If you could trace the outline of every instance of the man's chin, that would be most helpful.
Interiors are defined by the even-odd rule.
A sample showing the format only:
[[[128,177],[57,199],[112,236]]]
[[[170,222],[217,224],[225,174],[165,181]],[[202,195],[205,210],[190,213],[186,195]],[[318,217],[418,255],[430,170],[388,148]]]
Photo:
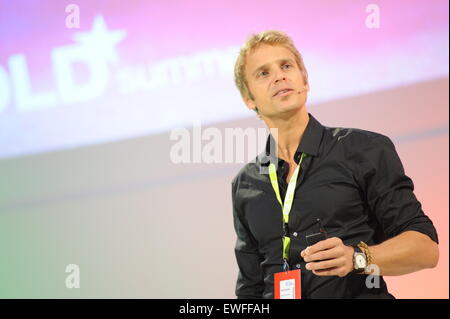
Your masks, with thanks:
[[[299,111],[302,107],[302,105],[300,104],[294,104],[290,105],[284,105],[276,106],[275,109],[279,112],[277,112],[278,114],[295,113]]]

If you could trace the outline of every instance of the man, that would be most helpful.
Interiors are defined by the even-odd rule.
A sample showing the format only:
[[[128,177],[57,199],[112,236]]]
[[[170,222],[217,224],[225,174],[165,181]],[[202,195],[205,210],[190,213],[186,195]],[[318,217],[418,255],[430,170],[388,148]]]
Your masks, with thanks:
[[[432,222],[423,212],[413,192],[413,181],[407,177],[391,140],[382,134],[358,129],[324,127],[307,111],[306,102],[309,89],[307,73],[300,55],[289,37],[279,31],[266,31],[250,37],[241,50],[235,66],[235,82],[247,107],[255,111],[270,129],[277,129],[277,133],[269,136],[266,150],[253,162],[246,165],[232,181],[232,192],[234,225],[237,235],[235,250],[239,271],[236,287],[237,298],[274,298],[274,274],[288,270],[301,269],[301,298],[394,298],[388,291],[382,276],[397,276],[436,266],[439,258],[438,237]],[[290,211],[285,219],[286,191],[293,194]],[[369,286],[367,276],[374,273],[379,280]],[[315,232],[324,237],[315,241],[308,240]],[[277,157],[270,150],[272,143],[276,143]],[[264,174],[268,168],[274,170],[272,175]],[[293,185],[289,191],[288,183]]]

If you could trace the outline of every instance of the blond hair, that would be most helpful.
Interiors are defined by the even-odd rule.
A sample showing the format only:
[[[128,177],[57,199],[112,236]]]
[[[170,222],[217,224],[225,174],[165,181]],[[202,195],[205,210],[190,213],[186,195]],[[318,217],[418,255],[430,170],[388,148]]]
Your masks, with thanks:
[[[304,65],[302,57],[295,47],[291,38],[281,31],[273,30],[267,30],[256,34],[252,34],[241,48],[235,64],[234,72],[235,80],[235,84],[243,98],[249,98],[254,101],[254,98],[249,89],[247,80],[245,76],[246,60],[247,55],[263,44],[272,45],[279,45],[284,46],[293,53],[298,66],[302,73],[305,83],[308,84],[308,76],[307,71]]]

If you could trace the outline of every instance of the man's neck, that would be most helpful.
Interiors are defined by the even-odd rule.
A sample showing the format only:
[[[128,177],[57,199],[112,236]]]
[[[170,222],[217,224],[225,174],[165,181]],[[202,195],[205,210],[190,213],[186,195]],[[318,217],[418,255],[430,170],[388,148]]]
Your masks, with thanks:
[[[274,128],[278,129],[278,134],[275,134],[274,138],[276,139],[278,147],[278,157],[288,162],[292,162],[295,154],[302,138],[307,125],[309,121],[309,116],[305,106],[304,106],[298,110],[298,112],[288,118],[265,119],[266,124],[270,129]]]

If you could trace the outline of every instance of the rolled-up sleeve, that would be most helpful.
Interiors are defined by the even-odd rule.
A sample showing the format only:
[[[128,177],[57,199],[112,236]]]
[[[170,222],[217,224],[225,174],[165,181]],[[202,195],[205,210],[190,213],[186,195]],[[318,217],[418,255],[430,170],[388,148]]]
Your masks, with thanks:
[[[241,211],[237,209],[236,186],[233,182],[232,189],[233,217],[235,232],[236,230],[237,238],[235,248],[235,252],[237,263],[239,270],[235,292],[238,299],[247,299],[262,298],[264,290],[264,280],[260,264],[262,260],[262,257],[258,250],[258,245],[256,240],[252,235]]]
[[[386,136],[379,134],[371,139],[363,149],[359,155],[360,162],[358,166],[358,180],[365,193],[366,199],[372,214],[374,214],[383,231],[386,238],[391,238],[405,231],[416,231],[428,235],[434,242],[439,243],[437,232],[430,218],[423,212],[421,203],[419,202],[414,193],[414,185],[412,180],[405,174],[403,166],[392,141]]]

